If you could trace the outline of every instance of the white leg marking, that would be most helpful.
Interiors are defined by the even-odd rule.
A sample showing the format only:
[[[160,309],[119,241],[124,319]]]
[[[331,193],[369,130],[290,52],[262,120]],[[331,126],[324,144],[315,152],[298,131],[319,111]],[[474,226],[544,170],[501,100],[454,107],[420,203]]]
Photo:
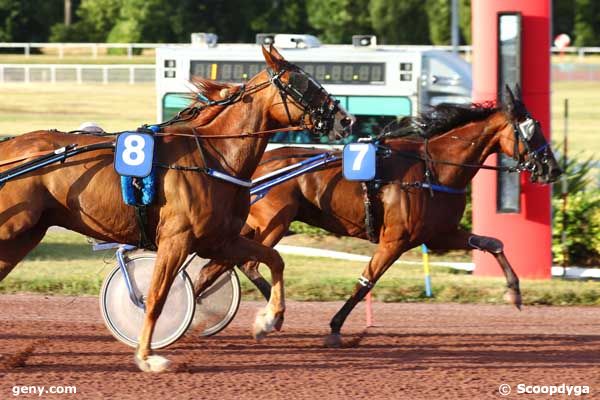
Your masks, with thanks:
[[[253,336],[256,340],[260,340],[264,338],[269,333],[273,331],[276,323],[277,319],[273,310],[270,304],[265,307],[266,308],[259,309],[254,322],[253,329]]]
[[[134,359],[139,369],[144,372],[154,372],[154,373],[166,371],[169,365],[169,360],[161,356],[155,355],[150,355],[144,360],[138,357],[137,353]]]

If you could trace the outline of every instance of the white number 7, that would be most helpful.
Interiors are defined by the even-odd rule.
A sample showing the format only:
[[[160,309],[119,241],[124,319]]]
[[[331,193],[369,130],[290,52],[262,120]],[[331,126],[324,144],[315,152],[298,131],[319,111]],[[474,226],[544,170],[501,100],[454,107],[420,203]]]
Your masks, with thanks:
[[[360,144],[350,144],[349,147],[349,151],[356,152],[358,153],[352,165],[352,170],[355,171],[360,171],[361,169],[362,163],[365,157],[369,150],[369,146],[368,145]]]

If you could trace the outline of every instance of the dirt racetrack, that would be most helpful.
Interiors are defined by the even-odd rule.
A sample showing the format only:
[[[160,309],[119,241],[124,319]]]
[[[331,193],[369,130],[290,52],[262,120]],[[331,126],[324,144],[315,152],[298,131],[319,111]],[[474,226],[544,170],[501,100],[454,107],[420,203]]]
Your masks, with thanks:
[[[0,303],[0,399],[14,398],[13,385],[40,386],[76,386],[77,394],[49,395],[20,395],[19,398],[134,399],[382,399],[468,399],[501,398],[497,389],[502,382],[511,385],[514,392],[507,398],[550,398],[546,396],[515,394],[517,385],[588,385],[591,393],[583,398],[600,398],[600,308],[526,307],[521,313],[508,306],[441,304],[374,304],[375,326],[363,333],[364,317],[362,306],[350,317],[345,327],[345,349],[327,349],[322,346],[330,318],[342,303],[311,303],[289,302],[284,329],[258,344],[249,337],[250,325],[259,303],[243,303],[235,321],[218,336],[206,339],[189,335],[161,353],[173,361],[172,372],[151,375],[138,372],[133,362],[133,350],[114,340],[102,323],[96,297],[48,297],[32,295],[1,295]]]

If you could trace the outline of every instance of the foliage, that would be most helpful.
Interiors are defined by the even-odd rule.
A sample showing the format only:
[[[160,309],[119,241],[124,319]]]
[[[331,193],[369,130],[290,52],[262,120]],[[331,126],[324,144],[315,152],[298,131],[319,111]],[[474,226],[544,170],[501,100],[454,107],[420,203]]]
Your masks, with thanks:
[[[262,0],[260,8],[263,11],[258,13],[251,22],[251,28],[258,33],[296,33],[300,32],[305,33],[314,33],[315,28],[309,24],[308,19],[306,0],[298,0],[293,2],[287,1],[274,1]]]
[[[567,218],[566,227],[567,265],[600,265],[600,190],[596,190],[571,193],[568,198],[566,214]],[[563,264],[564,257],[561,237],[562,233],[564,216],[562,204],[562,200],[554,197],[553,202],[554,212],[553,235],[553,247],[554,261]]]
[[[402,1],[392,0],[371,0],[369,3],[369,11],[373,28],[381,40],[380,41],[385,44],[430,44],[429,32],[426,28],[428,25],[427,14],[425,10],[425,3],[419,0],[406,0]]]
[[[373,33],[370,17],[367,11],[370,0],[307,0],[307,8],[310,24],[315,28],[319,30],[319,36],[324,42],[331,43],[351,43],[352,34],[369,34]]]
[[[311,236],[322,236],[331,235],[330,233],[320,228],[309,225],[298,221],[293,221],[290,227],[290,231],[296,234],[305,234]]]
[[[451,0],[427,0],[425,8],[428,18],[429,34],[432,44],[437,45],[448,45],[451,41]]]
[[[573,33],[575,37],[574,46],[592,46],[600,44],[600,3],[596,0],[575,0],[575,20]]]
[[[594,183],[594,178],[595,166],[598,162],[593,156],[589,156],[583,159],[581,154],[569,157],[565,167],[564,157],[561,153],[557,158],[557,161],[560,167],[564,169],[564,175],[567,179],[567,192],[570,194],[578,193],[584,191],[588,188],[592,187]],[[554,198],[561,198],[562,194],[562,182],[560,181],[553,185],[553,192],[552,194]],[[561,148],[553,144],[552,148],[557,149]]]
[[[83,0],[75,13],[78,20],[69,26],[62,24],[57,24],[53,26],[50,38],[51,41],[58,42],[72,41],[73,42],[106,42],[109,33],[113,27],[119,15],[119,12],[122,5],[122,0]]]
[[[593,157],[586,158],[582,161],[577,157],[570,157],[566,165],[564,175],[567,179],[567,189],[568,193],[566,214],[563,210],[562,185],[559,181],[553,187],[553,198],[552,203],[554,211],[553,222],[553,249],[554,261],[561,264],[565,262],[565,257],[562,240],[562,232],[564,226],[566,233],[567,258],[566,263],[570,265],[600,265],[600,190],[594,184],[593,172],[596,161]],[[558,159],[559,165],[564,166],[564,158],[562,154]]]
[[[470,183],[467,187],[466,199],[467,199],[464,213],[458,227],[467,231],[472,231],[472,202],[471,187]]]
[[[470,44],[472,43],[472,39],[471,24],[471,0],[459,0],[459,25],[460,31],[462,38],[461,43]]]
[[[60,21],[63,17],[63,0],[58,0],[34,1],[12,0],[0,0],[0,41],[5,42],[42,42],[47,41],[50,31],[50,26]]]
[[[190,39],[190,34],[194,32],[208,32],[218,34],[220,42],[254,42],[256,32],[252,26],[255,19],[271,6],[272,1],[260,0],[250,2],[242,0],[214,1],[181,0],[172,6],[164,6],[170,13],[168,29],[174,32],[178,41],[187,43]],[[284,18],[281,14],[278,18]]]
[[[571,34],[573,32],[575,17],[575,0],[553,0],[552,5],[552,10],[553,20],[552,26],[553,32],[552,39],[562,33],[567,33]]]
[[[42,42],[49,41],[102,42],[106,41],[189,42],[191,32],[210,32],[218,34],[221,42],[253,42],[256,33],[309,33],[318,35],[325,43],[349,43],[353,34],[377,34],[380,44],[448,44],[450,36],[450,0],[256,0],[251,2],[243,0],[213,1],[203,0],[72,0],[75,22],[68,26],[63,25],[64,0],[35,1],[31,0],[0,0],[0,41]],[[593,0],[553,0],[553,34],[566,33],[573,37],[575,46],[592,46],[600,44],[600,2]],[[459,0],[459,21],[462,43],[471,43],[471,0]]]

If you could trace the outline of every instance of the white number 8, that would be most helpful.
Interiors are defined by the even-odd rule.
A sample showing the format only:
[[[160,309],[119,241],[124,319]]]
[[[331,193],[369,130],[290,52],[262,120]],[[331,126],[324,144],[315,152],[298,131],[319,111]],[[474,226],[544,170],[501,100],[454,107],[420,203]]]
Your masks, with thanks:
[[[140,165],[144,162],[145,158],[145,154],[143,150],[146,144],[144,138],[139,135],[130,135],[125,138],[124,143],[125,150],[122,153],[122,158],[125,163],[132,166],[136,166]],[[133,158],[132,155],[136,155]]]

